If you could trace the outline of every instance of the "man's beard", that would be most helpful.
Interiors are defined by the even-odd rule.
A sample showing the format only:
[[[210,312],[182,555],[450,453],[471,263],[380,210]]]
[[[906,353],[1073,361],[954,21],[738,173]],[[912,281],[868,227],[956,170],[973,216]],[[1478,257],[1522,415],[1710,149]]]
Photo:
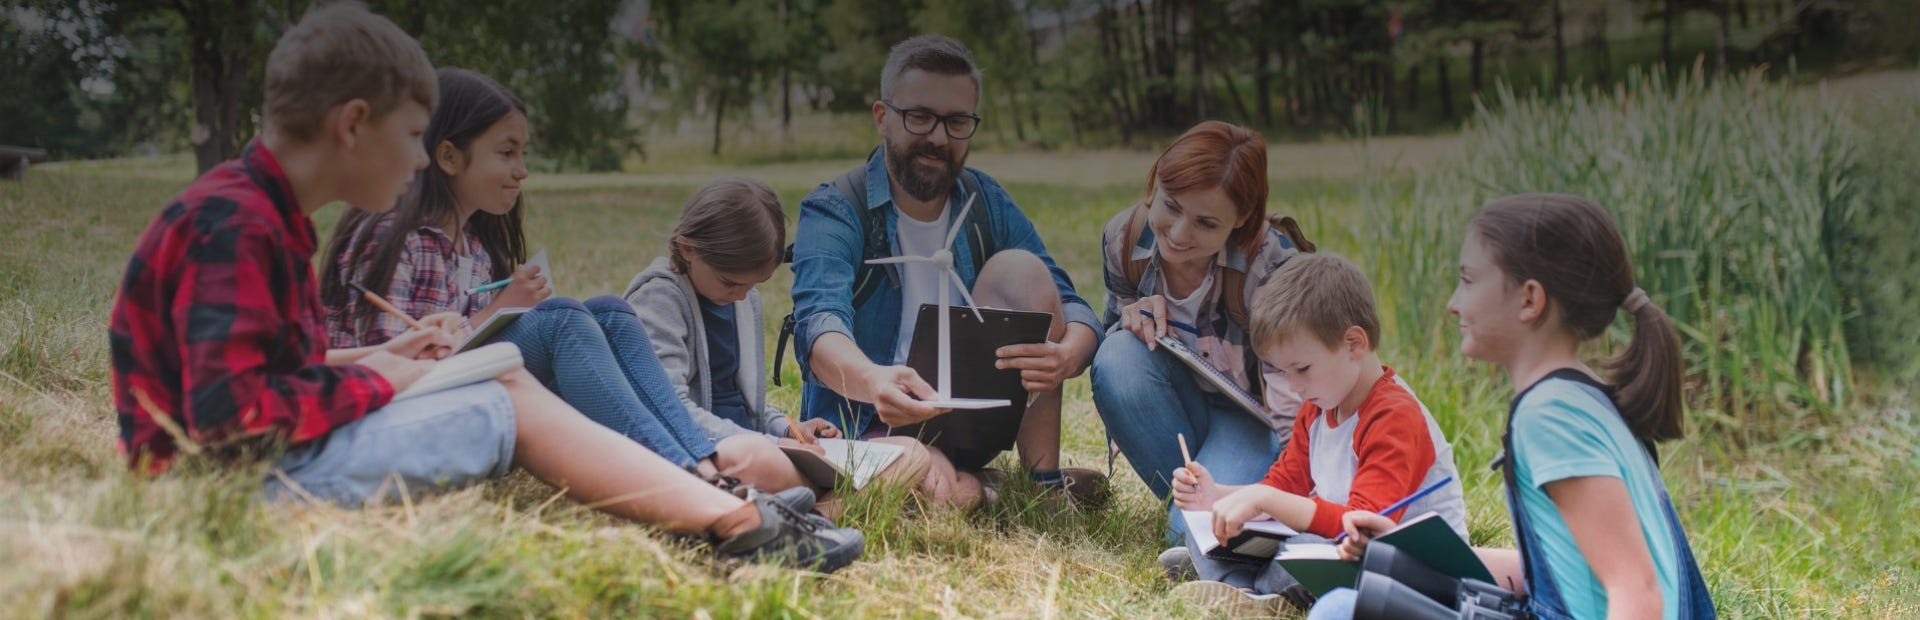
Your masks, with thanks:
[[[891,171],[901,188],[917,200],[925,202],[933,201],[950,190],[964,167],[964,160],[956,160],[948,148],[924,142],[909,148],[903,148],[890,145],[887,150]],[[946,164],[940,171],[928,172],[918,161],[918,156],[925,154],[937,158]]]

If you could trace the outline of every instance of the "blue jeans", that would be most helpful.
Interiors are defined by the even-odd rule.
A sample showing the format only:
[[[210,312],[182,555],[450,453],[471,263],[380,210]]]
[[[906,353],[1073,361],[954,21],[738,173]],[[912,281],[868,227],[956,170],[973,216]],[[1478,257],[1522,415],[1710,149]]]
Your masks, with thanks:
[[[1351,588],[1336,588],[1319,597],[1309,611],[1307,620],[1350,620],[1354,615],[1357,603],[1357,591]]]
[[[526,369],[546,387],[594,421],[633,440],[682,468],[714,455],[716,447],[685,410],[659,362],[645,330],[626,301],[612,296],[599,296],[583,302],[564,298],[546,299],[502,331],[495,340],[514,343],[521,349]]]
[[[1205,555],[1190,534],[1184,537],[1196,575],[1201,580],[1218,581],[1242,588],[1248,588],[1259,594],[1276,594],[1299,583],[1279,564],[1271,561],[1263,564],[1256,564],[1216,560]],[[1286,544],[1318,544],[1331,542],[1326,538],[1312,533],[1301,533],[1286,539]]]
[[[1190,369],[1171,354],[1158,350],[1151,351],[1131,332],[1117,331],[1105,337],[1090,368],[1094,403],[1112,441],[1117,444],[1136,472],[1159,499],[1168,500],[1172,472],[1185,464],[1175,434],[1184,435],[1194,458],[1221,484],[1242,485],[1260,481],[1278,457],[1281,447],[1274,433],[1265,423],[1224,396],[1204,391]],[[1185,536],[1185,526],[1175,507],[1170,507],[1167,544],[1178,544]]]
[[[488,381],[393,402],[318,439],[291,448],[276,463],[264,482],[263,493],[272,502],[306,496],[352,509],[367,503],[399,499],[404,491],[409,498],[451,489],[506,474],[511,466],[516,437],[515,416],[508,393],[499,382]]]

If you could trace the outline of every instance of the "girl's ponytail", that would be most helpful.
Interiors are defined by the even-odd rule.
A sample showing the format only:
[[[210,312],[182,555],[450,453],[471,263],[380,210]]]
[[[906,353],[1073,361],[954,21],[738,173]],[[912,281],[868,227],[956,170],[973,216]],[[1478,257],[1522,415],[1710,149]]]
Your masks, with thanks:
[[[1536,281],[1543,287],[1562,325],[1583,341],[1601,336],[1623,309],[1633,317],[1634,335],[1626,350],[1605,365],[1607,382],[1615,388],[1615,404],[1635,436],[1648,443],[1679,438],[1684,435],[1682,381],[1684,366],[1678,332],[1667,314],[1648,299],[1646,292],[1635,284],[1631,259],[1615,220],[1603,207],[1579,197],[1561,194],[1520,194],[1492,200],[1474,219],[1470,227],[1487,243],[1495,262],[1514,284]]]
[[[1633,336],[1627,348],[1606,364],[1607,380],[1616,390],[1616,403],[1629,427],[1638,438],[1652,442],[1677,439],[1684,436],[1682,383],[1684,369],[1679,335],[1669,316],[1658,306],[1650,302],[1644,290],[1635,287],[1621,305],[1634,321]]]

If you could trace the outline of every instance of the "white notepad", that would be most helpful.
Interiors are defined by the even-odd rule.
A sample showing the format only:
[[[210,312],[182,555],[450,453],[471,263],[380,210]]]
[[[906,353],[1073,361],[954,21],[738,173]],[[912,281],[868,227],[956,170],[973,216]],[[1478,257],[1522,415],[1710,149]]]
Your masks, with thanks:
[[[1213,514],[1209,511],[1190,511],[1182,510],[1181,514],[1198,547],[1206,555],[1217,559],[1245,561],[1252,562],[1270,560],[1278,553],[1286,539],[1300,533],[1286,525],[1265,516],[1244,524],[1242,533],[1223,544],[1213,533]]]
[[[431,370],[394,396],[394,400],[416,397],[492,379],[523,367],[523,359],[517,346],[511,343],[502,342],[484,346],[458,354],[436,362]]]

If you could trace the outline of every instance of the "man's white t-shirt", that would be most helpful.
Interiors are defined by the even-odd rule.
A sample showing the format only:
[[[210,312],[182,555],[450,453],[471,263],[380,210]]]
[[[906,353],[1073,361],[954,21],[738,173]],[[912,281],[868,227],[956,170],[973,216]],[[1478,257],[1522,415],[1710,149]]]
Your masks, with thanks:
[[[902,278],[902,307],[894,359],[895,364],[902,365],[906,363],[921,304],[938,304],[939,286],[950,287],[949,303],[959,305],[965,303],[958,289],[936,264],[915,262],[898,264]],[[896,234],[901,256],[928,256],[943,248],[948,230],[946,208],[931,222],[921,222],[909,216],[895,206]]]

